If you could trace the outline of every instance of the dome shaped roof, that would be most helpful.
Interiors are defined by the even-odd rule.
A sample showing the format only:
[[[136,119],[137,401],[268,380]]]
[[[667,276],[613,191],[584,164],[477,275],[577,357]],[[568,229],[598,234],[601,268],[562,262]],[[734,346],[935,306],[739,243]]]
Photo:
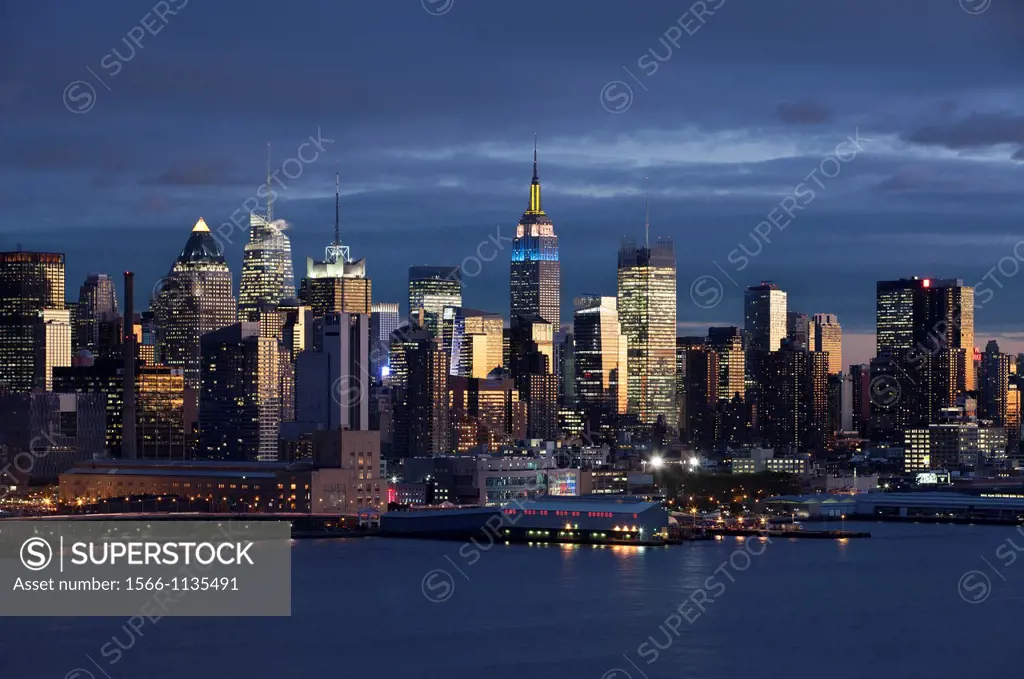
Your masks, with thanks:
[[[186,263],[208,262],[217,263],[224,263],[221,245],[213,236],[204,220],[200,218],[193,228],[190,236],[178,259],[179,262]]]

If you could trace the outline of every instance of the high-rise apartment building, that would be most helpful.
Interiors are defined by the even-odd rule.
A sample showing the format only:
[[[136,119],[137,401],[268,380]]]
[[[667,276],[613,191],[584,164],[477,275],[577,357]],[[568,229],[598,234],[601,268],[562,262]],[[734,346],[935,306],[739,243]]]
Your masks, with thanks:
[[[993,340],[988,342],[985,351],[981,356],[979,371],[980,380],[978,386],[978,405],[979,417],[989,420],[996,426],[1005,427],[1007,422],[1008,393],[1010,382],[1010,375],[1011,355],[1000,352],[998,343]]]
[[[73,348],[75,352],[85,349],[95,352],[99,338],[99,321],[102,314],[118,314],[116,286],[108,274],[94,273],[89,275],[81,287],[78,302],[75,307]]]
[[[745,355],[743,337],[743,332],[740,328],[733,326],[709,327],[707,342],[718,356],[719,378],[717,391],[719,400],[726,400],[730,401],[738,395],[742,399],[745,395]]]
[[[445,307],[462,307],[462,272],[459,266],[414,266],[409,268],[408,294],[410,319],[419,326],[425,328],[434,336],[440,338],[442,321]]]
[[[782,345],[779,351],[762,352],[758,389],[760,395],[758,421],[760,436],[767,445],[776,448],[795,448],[808,453],[822,448],[827,444],[829,425],[828,368],[827,358],[824,354],[809,351],[797,345],[790,346],[788,342]]]
[[[277,461],[280,413],[277,339],[260,337],[258,323],[241,322],[202,335],[202,373],[199,409],[199,458],[214,460],[257,461]]]
[[[627,341],[627,382],[628,412],[636,414],[642,423],[651,424],[663,417],[667,426],[676,427],[678,418],[676,395],[676,267],[674,247],[670,240],[639,246],[627,242],[620,249],[618,256],[618,288],[617,307],[620,325]]]
[[[836,375],[843,372],[842,346],[842,329],[835,314],[816,313],[813,317],[813,350],[817,352],[827,352],[828,358],[829,374]]]
[[[718,353],[709,345],[703,342],[685,346],[685,382],[683,390],[685,421],[680,423],[681,437],[684,441],[706,448],[714,445],[718,439],[718,422],[720,369]]]
[[[202,218],[195,225],[185,246],[166,277],[158,286],[153,303],[158,330],[158,360],[161,364],[183,370],[186,389],[198,393],[200,382],[201,336],[233,324],[237,317],[237,306],[232,290],[232,276],[223,256],[221,247]]]
[[[45,387],[45,351],[40,351],[40,343],[43,339],[43,313],[44,309],[65,310],[65,259],[63,253],[5,252],[0,254],[0,390],[25,391]]]
[[[541,189],[537,167],[537,151],[535,138],[534,150],[533,175],[531,183],[529,205],[518,223],[512,245],[512,256],[510,268],[510,316],[525,315],[537,315],[557,328],[561,326],[560,303],[561,285],[558,240],[551,220],[542,208]]]

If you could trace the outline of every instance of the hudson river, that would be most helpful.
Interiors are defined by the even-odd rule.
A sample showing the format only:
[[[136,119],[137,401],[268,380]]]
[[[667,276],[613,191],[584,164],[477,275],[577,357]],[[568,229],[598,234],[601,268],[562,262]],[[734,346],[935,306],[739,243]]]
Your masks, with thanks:
[[[740,679],[811,675],[837,679],[1004,678],[1019,674],[1024,587],[1024,533],[1010,527],[848,523],[846,528],[872,531],[872,539],[846,541],[726,539],[657,549],[503,545],[381,539],[293,542],[293,613],[291,618],[165,618],[132,631],[124,618],[0,619],[0,677],[14,679],[348,678],[623,679],[663,678]]]

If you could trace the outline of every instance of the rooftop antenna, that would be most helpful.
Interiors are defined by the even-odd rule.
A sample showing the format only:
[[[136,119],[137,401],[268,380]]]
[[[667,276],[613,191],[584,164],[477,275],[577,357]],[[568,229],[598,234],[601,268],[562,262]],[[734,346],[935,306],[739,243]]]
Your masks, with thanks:
[[[533,181],[537,182],[539,178],[538,175],[538,169],[537,140],[537,135],[536,131],[534,136],[533,163]]]
[[[267,144],[267,171],[266,175],[267,199],[266,213],[267,215],[267,223],[273,223],[273,193],[270,188],[271,174],[271,145],[269,141]]]
[[[649,187],[648,178],[645,176],[645,245],[646,249],[650,250],[649,241]]]
[[[339,260],[345,263],[351,263],[350,251],[348,246],[343,246],[340,241],[340,174],[336,172],[336,203],[334,240],[332,244],[327,246],[325,250],[325,261],[328,263],[338,263]]]

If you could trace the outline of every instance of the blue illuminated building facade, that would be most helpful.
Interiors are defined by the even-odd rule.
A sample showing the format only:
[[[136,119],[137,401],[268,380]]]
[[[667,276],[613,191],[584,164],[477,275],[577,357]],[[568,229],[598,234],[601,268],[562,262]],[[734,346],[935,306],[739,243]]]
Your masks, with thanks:
[[[512,259],[510,269],[510,317],[536,314],[556,328],[560,327],[560,267],[557,236],[554,231],[553,224],[542,208],[541,199],[541,189],[537,169],[537,152],[535,139],[533,174],[531,185],[529,206],[517,226],[517,231],[512,246]]]

